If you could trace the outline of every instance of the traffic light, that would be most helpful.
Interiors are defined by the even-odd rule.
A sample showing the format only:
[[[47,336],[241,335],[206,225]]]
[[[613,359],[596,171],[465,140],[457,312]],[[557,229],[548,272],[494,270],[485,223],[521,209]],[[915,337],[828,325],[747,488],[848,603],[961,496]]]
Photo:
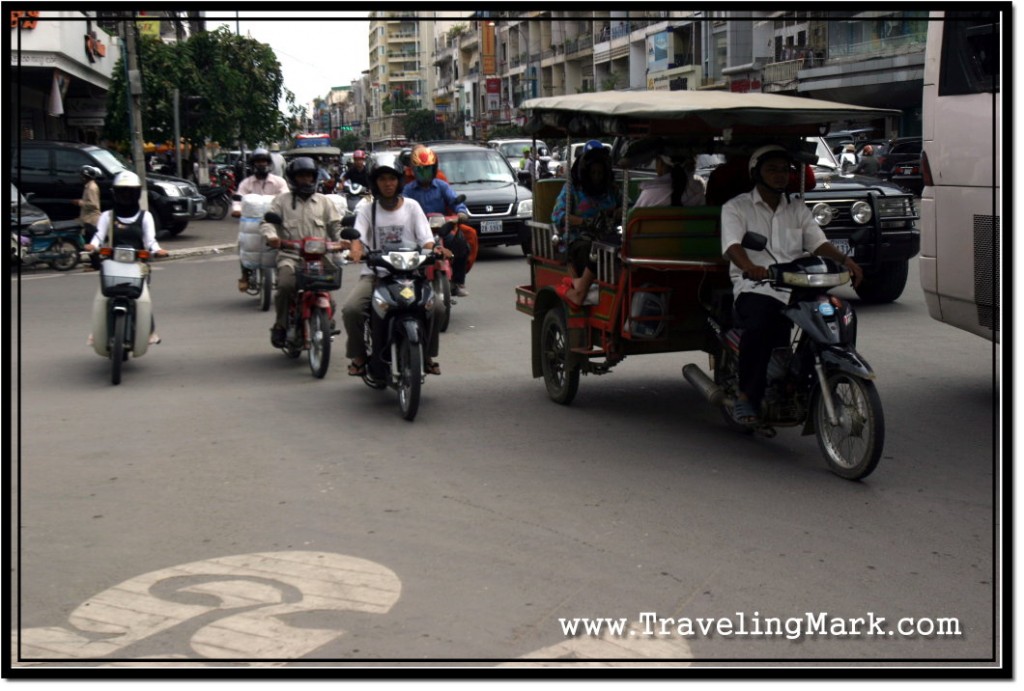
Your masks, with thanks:
[[[206,108],[206,100],[203,96],[191,95],[184,96],[184,113],[183,122],[185,130],[190,132],[195,129],[198,125]]]

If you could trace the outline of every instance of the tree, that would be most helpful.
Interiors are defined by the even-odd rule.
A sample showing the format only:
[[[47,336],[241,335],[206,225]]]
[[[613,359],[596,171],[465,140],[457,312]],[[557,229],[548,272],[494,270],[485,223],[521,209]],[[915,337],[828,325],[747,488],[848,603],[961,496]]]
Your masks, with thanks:
[[[406,113],[404,120],[404,130],[406,138],[411,141],[424,141],[444,138],[445,132],[443,123],[437,122],[434,111],[423,109],[417,109]]]
[[[214,31],[196,34],[183,43],[167,44],[146,36],[137,41],[142,79],[143,137],[150,141],[173,140],[174,107],[172,95],[175,87],[180,93],[182,115],[190,111],[195,115],[189,122],[181,121],[181,135],[199,143],[206,138],[230,143],[237,139],[250,143],[280,140],[291,129],[278,106],[284,90],[290,110],[294,113],[294,96],[283,88],[283,78],[278,60],[271,47],[245,36],[237,36],[224,26]],[[115,67],[108,97],[108,114],[104,134],[108,139],[124,141],[129,138],[125,81],[123,63]]]

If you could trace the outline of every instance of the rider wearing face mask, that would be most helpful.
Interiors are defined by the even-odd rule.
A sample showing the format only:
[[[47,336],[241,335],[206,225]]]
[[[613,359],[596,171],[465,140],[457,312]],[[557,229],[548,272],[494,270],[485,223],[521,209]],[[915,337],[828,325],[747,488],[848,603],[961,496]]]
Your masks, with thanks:
[[[317,166],[309,157],[301,157],[291,161],[286,170],[286,175],[292,191],[279,194],[270,204],[266,213],[276,213],[282,220],[280,226],[264,221],[260,226],[267,246],[280,249],[280,239],[297,240],[308,236],[325,237],[333,241],[340,241],[341,219],[336,206],[324,195],[316,192]],[[286,339],[285,329],[288,306],[296,291],[295,272],[302,260],[294,250],[282,249],[278,252],[277,267],[277,291],[275,297],[275,322],[271,329],[271,341],[274,347],[283,347]]]
[[[249,194],[268,195],[275,196],[289,190],[285,179],[271,172],[272,160],[269,150],[262,148],[258,148],[253,152],[251,160],[254,173],[241,182],[236,192],[238,197]],[[242,265],[241,270],[241,277],[238,282],[239,291],[244,292],[248,290],[251,271]],[[241,204],[236,200],[233,204],[232,217],[241,217]]]
[[[405,198],[416,200],[425,213],[458,214],[460,224],[468,219],[468,209],[463,202],[456,203],[456,194],[448,183],[438,178],[438,160],[436,155],[429,147],[420,147],[411,153],[411,166],[415,181],[404,186],[402,193]],[[453,294],[460,297],[468,296],[465,285],[470,249],[467,239],[454,227],[443,239],[445,249],[449,250],[453,255],[452,272]]]

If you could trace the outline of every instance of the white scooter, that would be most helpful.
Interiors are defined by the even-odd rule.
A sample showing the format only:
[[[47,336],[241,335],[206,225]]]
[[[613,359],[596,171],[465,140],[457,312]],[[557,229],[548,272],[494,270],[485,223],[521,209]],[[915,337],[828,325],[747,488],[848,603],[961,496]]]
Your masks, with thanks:
[[[145,354],[149,346],[152,320],[152,307],[148,285],[149,273],[144,264],[150,257],[149,251],[120,247],[102,247],[99,251],[102,261],[100,269],[100,287],[93,301],[91,343],[96,354],[110,359],[112,364],[111,379],[113,385],[118,385],[121,380],[122,363],[130,356],[137,358]]]

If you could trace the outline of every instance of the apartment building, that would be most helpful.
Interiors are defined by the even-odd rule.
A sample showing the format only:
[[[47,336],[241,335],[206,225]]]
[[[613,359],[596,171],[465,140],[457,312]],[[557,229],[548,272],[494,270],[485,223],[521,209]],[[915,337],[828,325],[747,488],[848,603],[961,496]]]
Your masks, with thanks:
[[[456,134],[482,140],[494,126],[524,122],[518,107],[529,98],[587,91],[620,90],[685,90],[708,89],[775,92],[901,110],[902,116],[872,123],[836,123],[843,126],[873,127],[886,136],[920,134],[920,109],[927,11],[867,11],[858,13],[817,11],[631,11],[598,12],[573,9],[511,12],[474,12],[460,25],[457,34],[436,34],[431,61],[438,81],[433,93],[434,108]],[[495,59],[488,64],[487,44],[493,31]]]

